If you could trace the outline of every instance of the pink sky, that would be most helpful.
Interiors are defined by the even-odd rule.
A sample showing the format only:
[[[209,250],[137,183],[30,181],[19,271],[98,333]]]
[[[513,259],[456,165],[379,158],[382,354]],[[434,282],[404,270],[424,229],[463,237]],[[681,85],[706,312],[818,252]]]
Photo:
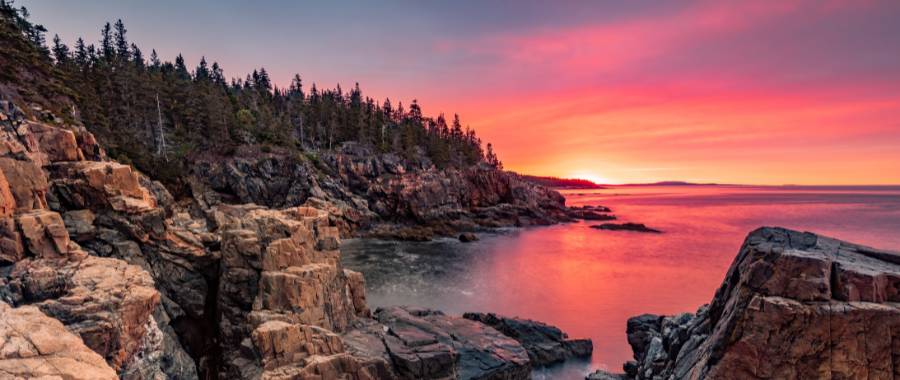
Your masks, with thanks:
[[[155,46],[166,59],[182,51],[190,63],[204,55],[220,62],[228,75],[240,76],[262,65],[284,86],[295,72],[320,86],[351,85],[358,81],[368,96],[407,103],[417,98],[427,114],[457,113],[486,140],[492,142],[508,169],[537,175],[576,176],[616,184],[665,180],[765,184],[900,184],[900,17],[900,2],[791,1],[658,3],[649,1],[532,3],[456,2],[321,5],[317,7],[275,2],[255,7],[239,2],[178,4],[182,11],[173,15],[166,4],[126,4],[89,0],[85,3],[26,2],[38,20],[69,42],[80,35],[93,40],[102,21],[123,17],[131,35],[146,51]]]

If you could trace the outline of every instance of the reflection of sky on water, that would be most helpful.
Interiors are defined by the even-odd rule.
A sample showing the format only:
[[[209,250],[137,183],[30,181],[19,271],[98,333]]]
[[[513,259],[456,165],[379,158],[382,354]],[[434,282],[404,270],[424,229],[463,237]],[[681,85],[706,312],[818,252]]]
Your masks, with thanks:
[[[449,238],[421,244],[353,239],[344,243],[344,265],[365,273],[370,305],[409,304],[436,308],[457,314],[468,311],[490,311],[544,321],[560,327],[574,337],[591,337],[596,349],[591,363],[578,363],[535,375],[557,378],[580,378],[590,367],[617,370],[632,356],[624,335],[626,318],[643,313],[674,313],[692,310],[709,301],[748,231],[765,224],[807,230],[881,248],[900,250],[900,188],[870,188],[619,187],[595,191],[569,191],[568,204],[601,204],[611,207],[621,220],[643,223],[666,232],[659,235],[594,230],[588,227],[592,222],[523,229],[510,229],[483,235],[478,243],[464,244]]]

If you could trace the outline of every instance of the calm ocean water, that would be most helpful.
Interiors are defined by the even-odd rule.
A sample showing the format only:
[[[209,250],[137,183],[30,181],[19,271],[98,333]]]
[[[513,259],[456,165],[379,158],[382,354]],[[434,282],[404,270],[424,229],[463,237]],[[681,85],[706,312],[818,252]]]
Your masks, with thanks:
[[[622,363],[632,357],[625,335],[626,318],[643,313],[669,314],[690,311],[710,301],[747,232],[760,226],[778,226],[809,231],[880,248],[900,250],[900,187],[738,187],[716,186],[639,186],[563,192],[569,205],[602,205],[610,207],[621,221],[639,222],[664,231],[661,235],[590,229],[591,222],[499,231],[480,235],[481,241],[465,245],[451,238],[421,243],[350,239],[343,244],[344,265],[366,275],[369,302],[371,306],[408,305],[431,307],[456,315],[468,311],[487,311],[543,321],[560,327],[572,337],[592,337],[595,349],[591,361],[577,362],[535,373],[535,378],[581,378],[592,369],[603,368],[620,372]]]

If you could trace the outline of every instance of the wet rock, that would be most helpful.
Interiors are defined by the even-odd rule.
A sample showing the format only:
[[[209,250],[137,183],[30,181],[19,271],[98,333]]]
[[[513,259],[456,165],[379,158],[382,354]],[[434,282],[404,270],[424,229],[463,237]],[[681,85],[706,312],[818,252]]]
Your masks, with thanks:
[[[375,318],[387,327],[384,341],[390,356],[394,362],[400,375],[406,378],[433,378],[456,377],[463,379],[530,379],[531,366],[527,353],[521,344],[485,324],[458,317],[452,317],[436,311],[412,308],[393,307],[375,311]]]
[[[623,380],[627,379],[626,374],[621,374],[613,373],[602,370],[597,370],[585,376],[585,380]]]
[[[571,358],[580,358],[591,357],[593,350],[593,345],[591,339],[569,339],[567,335],[558,328],[540,322],[523,319],[502,317],[492,313],[464,313],[464,318],[482,323],[492,327],[507,336],[521,343],[527,352],[532,366],[544,366],[561,362]]]
[[[465,243],[477,241],[479,240],[478,236],[476,234],[469,232],[465,233],[463,233],[459,235],[458,240]]]
[[[656,229],[650,228],[643,224],[637,223],[623,223],[619,224],[615,223],[604,223],[602,224],[589,226],[593,228],[601,230],[618,231],[630,231],[648,233],[662,233],[662,231]]]
[[[661,317],[649,315],[633,318],[628,323],[629,342],[634,350],[636,362],[625,367],[629,375],[640,379],[671,378],[710,379],[757,378],[894,378],[900,371],[900,310],[896,303],[900,298],[900,254],[874,249],[821,236],[778,228],[761,228],[749,234],[710,305],[702,307],[694,314]]]
[[[54,378],[80,380],[117,379],[116,371],[109,366],[100,355],[85,346],[80,337],[69,332],[59,321],[49,317],[33,306],[12,307],[0,301],[0,374],[6,378]]]

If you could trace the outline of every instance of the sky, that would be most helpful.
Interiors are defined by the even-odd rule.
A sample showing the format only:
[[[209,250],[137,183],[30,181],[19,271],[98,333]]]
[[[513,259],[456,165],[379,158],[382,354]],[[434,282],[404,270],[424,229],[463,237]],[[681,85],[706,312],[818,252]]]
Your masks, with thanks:
[[[243,77],[255,68],[265,67],[277,84],[285,87],[297,72],[307,85],[349,88],[358,81],[365,96],[407,103],[416,98],[427,115],[456,113],[494,147],[507,169],[530,174],[583,178],[605,183],[636,183],[669,180],[748,184],[900,184],[900,21],[900,1],[715,1],[693,2],[622,1],[328,1],[93,1],[18,0],[32,12],[32,20],[43,24],[70,45],[78,36],[96,42],[101,24],[121,18],[128,29],[128,37],[148,54],[152,47],[167,61],[182,53],[191,67],[203,57],[221,63],[228,77]]]

